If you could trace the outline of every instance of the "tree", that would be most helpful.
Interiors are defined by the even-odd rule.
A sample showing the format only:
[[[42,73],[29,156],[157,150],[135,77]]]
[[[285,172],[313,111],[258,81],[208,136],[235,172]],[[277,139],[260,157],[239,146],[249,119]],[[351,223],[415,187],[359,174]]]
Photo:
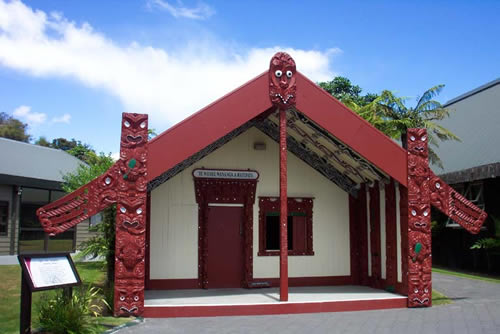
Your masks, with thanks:
[[[362,107],[358,105],[352,100],[347,100],[346,105],[355,111],[372,124],[391,138],[400,139],[403,147],[406,147],[407,140],[406,136],[408,128],[427,128],[430,147],[429,145],[429,161],[443,169],[443,163],[431,146],[438,147],[439,141],[454,140],[461,141],[458,137],[450,131],[437,123],[437,122],[449,116],[450,111],[442,106],[439,102],[433,99],[436,95],[437,96],[445,86],[441,84],[433,87],[425,91],[421,97],[417,98],[417,104],[413,107],[407,107],[405,103],[407,99],[397,96],[388,90],[384,90],[379,97],[367,105]]]
[[[376,99],[379,95],[369,93],[364,96],[361,95],[362,89],[357,85],[353,85],[349,79],[341,76],[336,76],[332,81],[326,82],[320,82],[319,86],[336,98],[342,102],[351,101],[355,103],[359,106],[363,106],[371,102]]]
[[[27,133],[27,129],[28,125],[16,119],[4,112],[0,112],[0,137],[2,137],[24,142],[29,142],[31,136]]]
[[[109,287],[114,277],[114,264],[115,232],[115,226],[116,206],[114,205],[103,210],[102,215],[102,222],[91,228],[98,233],[95,236],[81,244],[80,249],[83,256],[101,256],[106,260],[107,276],[107,282]],[[80,165],[74,173],[68,173],[63,176],[63,190],[69,193],[81,187],[101,175],[111,167],[114,162],[110,155],[105,155],[103,152],[98,155],[91,149],[84,153],[83,160],[87,163]],[[75,153],[74,149],[67,151],[70,153]],[[108,302],[112,302],[112,298]]]
[[[35,145],[37,145],[45,147],[51,147],[51,143],[45,138],[47,137],[41,136],[40,136],[38,140],[35,141]]]

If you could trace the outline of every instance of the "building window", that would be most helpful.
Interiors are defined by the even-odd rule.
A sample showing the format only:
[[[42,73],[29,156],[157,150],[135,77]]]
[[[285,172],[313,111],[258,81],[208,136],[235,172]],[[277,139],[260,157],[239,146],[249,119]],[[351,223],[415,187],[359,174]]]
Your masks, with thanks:
[[[53,190],[31,188],[23,187],[20,209],[19,253],[52,252],[71,252],[75,250],[76,240],[76,227],[73,227],[64,232],[52,237],[45,233],[40,223],[36,214],[37,209],[64,196],[64,192]]]
[[[288,216],[287,220],[288,244],[288,255],[314,255],[312,241],[312,216],[313,198],[288,198]],[[280,229],[279,222],[280,218],[279,214],[280,206],[278,197],[259,197],[259,256],[274,256],[279,255],[280,241]]]
[[[0,201],[0,235],[7,235],[8,227],[8,216],[9,202],[5,201]]]

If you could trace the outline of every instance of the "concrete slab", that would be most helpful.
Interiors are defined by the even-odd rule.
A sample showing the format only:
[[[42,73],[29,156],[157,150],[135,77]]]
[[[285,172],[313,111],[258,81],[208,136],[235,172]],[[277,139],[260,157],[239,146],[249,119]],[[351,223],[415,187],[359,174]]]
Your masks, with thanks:
[[[212,305],[250,305],[273,304],[279,302],[279,288],[263,288],[259,289],[219,289],[173,290],[151,290],[145,291],[145,306],[198,306],[203,305],[207,306]],[[289,303],[323,302],[342,301],[353,301],[372,300],[393,299],[397,298],[406,299],[406,297],[396,294],[363,286],[322,286],[318,287],[293,287],[289,288]]]

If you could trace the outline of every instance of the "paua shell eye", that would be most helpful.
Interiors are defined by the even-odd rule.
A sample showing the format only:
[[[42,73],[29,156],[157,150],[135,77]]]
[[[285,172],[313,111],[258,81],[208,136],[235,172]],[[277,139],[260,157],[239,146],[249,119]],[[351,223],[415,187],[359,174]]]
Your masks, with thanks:
[[[410,139],[411,141],[415,141],[415,137],[413,136],[411,136]]]
[[[292,71],[288,70],[286,73],[287,77],[290,78],[291,78],[293,74]]]
[[[428,293],[428,289],[426,287],[424,290],[425,293]]]
[[[414,293],[418,293],[419,290],[416,288],[414,289]]]
[[[125,297],[124,296],[120,296],[120,301],[124,301],[125,299]]]
[[[130,127],[130,123],[128,121],[124,121],[125,128],[126,126],[127,128]]]
[[[280,70],[276,70],[275,72],[275,76],[278,78],[280,78],[282,75],[282,71]]]
[[[139,299],[139,297],[138,296],[134,296],[134,301],[138,301]]]
[[[416,216],[417,212],[414,210],[412,210],[411,213],[413,216]]]
[[[429,213],[426,209],[426,212],[425,210],[423,214],[426,218],[427,217]]]
[[[428,137],[424,136],[421,138],[421,141],[425,141],[427,138]]]

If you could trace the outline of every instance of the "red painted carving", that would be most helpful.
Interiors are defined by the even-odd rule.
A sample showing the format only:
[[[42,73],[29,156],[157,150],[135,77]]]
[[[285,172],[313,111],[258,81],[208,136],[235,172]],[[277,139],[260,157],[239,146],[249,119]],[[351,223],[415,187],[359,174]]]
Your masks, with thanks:
[[[146,174],[148,127],[148,120],[147,115],[124,113],[122,117],[122,133],[120,143],[120,159],[101,176],[71,193],[54,202],[39,209],[37,213],[42,226],[46,232],[52,235],[63,232],[97,213],[112,204],[117,202],[115,258],[115,315],[141,315],[143,311],[144,297],[145,254],[146,208],[147,187]]]
[[[377,288],[381,288],[381,259],[380,254],[381,250],[380,229],[380,193],[378,181],[373,187],[369,189],[370,199],[369,205],[370,215],[370,234],[371,260],[372,286]]]
[[[63,197],[58,200],[38,209],[37,214],[44,231],[52,236],[61,233],[94,215],[117,201],[117,193],[116,193],[119,165],[118,161],[104,174],[73,192]]]
[[[428,164],[428,139],[426,129],[408,129],[408,150],[408,255],[407,259],[408,263],[408,307],[426,307],[431,306],[431,297],[424,281],[425,273],[430,273],[432,264],[431,257],[430,209],[429,207],[430,199],[429,184],[430,170]]]
[[[269,73],[269,93],[272,104],[281,110],[286,110],[291,107],[295,106],[296,98],[296,67],[295,62],[289,54],[282,52],[278,52],[271,58]]]
[[[386,288],[389,290],[394,290],[397,282],[397,249],[396,204],[396,198],[394,181],[391,179],[390,183],[385,186],[385,206],[386,228]]]
[[[485,212],[473,204],[460,194],[431,172],[431,176],[429,184],[431,194],[430,196],[431,204],[471,233],[477,234],[488,215]]]
[[[288,215],[287,200],[287,153],[286,130],[286,116],[285,109],[280,109],[280,124],[279,128],[280,132],[280,148],[279,157],[280,167],[279,165],[280,177],[279,181],[280,183],[280,260],[280,301],[288,301],[288,242],[287,238],[288,234],[287,229],[287,219]],[[283,103],[287,103],[286,99]],[[291,71],[288,69],[287,73]]]
[[[145,238],[147,206],[147,186],[146,175],[148,128],[148,115],[123,113],[122,132],[120,144],[120,158],[117,164],[119,166],[118,175],[114,175],[117,182],[117,195],[118,199],[116,221],[115,266],[115,291],[114,314],[120,316],[141,315],[144,309],[145,256],[146,250]]]
[[[142,315],[144,311],[144,280],[134,280],[128,279],[126,280],[116,279],[115,282],[114,302],[115,308],[114,315],[121,315],[125,316],[134,315]]]
[[[256,186],[257,180],[224,179],[206,178],[195,178],[194,182],[195,186],[195,195],[198,207],[198,284],[200,288],[208,288],[208,246],[207,229],[208,203],[240,203],[244,204],[244,249],[244,279],[243,286],[248,287],[253,279],[253,205],[255,201]]]

